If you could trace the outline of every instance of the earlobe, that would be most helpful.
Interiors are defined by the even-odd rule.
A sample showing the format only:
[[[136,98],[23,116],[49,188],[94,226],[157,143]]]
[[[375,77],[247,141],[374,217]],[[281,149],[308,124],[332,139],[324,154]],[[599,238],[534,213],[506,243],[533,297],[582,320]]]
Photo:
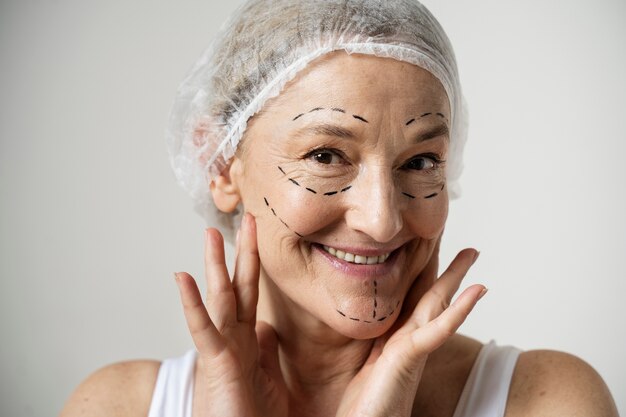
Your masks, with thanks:
[[[211,182],[210,187],[215,206],[221,211],[225,213],[232,213],[237,207],[241,201],[241,197],[238,186],[236,173],[240,165],[239,158],[235,157],[229,167],[225,170]]]

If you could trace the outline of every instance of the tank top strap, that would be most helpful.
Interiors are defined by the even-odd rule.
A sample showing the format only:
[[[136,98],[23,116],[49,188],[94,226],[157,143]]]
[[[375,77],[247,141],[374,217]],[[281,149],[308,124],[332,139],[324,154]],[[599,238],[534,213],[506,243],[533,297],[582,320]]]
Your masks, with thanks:
[[[512,376],[520,353],[519,349],[509,346],[498,346],[492,341],[482,348],[473,366],[456,408],[453,417],[504,417]]]
[[[180,357],[167,359],[162,362],[158,374],[148,415],[148,417],[168,417],[172,416],[183,417],[191,417],[194,386],[194,371],[197,352],[192,348],[187,353]]]

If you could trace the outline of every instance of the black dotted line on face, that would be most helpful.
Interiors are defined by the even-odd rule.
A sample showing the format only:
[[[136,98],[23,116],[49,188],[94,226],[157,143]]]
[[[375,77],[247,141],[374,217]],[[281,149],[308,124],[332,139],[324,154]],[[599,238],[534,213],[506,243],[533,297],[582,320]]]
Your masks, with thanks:
[[[341,315],[341,316],[356,322],[363,322],[367,324],[369,324],[373,323],[372,321],[363,319],[360,319],[356,317],[352,317],[348,316],[343,312],[337,309],[336,308],[336,312]],[[376,322],[380,322],[384,321],[389,318],[392,317],[400,304],[400,300],[399,302],[398,300],[394,308],[387,316],[379,317],[379,318],[374,321]]]
[[[376,319],[377,311],[376,312],[377,306],[377,282],[375,279],[373,283],[374,287],[374,305],[372,318],[375,319]]]
[[[300,183],[293,179],[288,177],[287,179],[294,185],[303,188],[308,191],[314,194],[318,194],[318,191],[308,187],[303,187]],[[353,185],[350,185],[338,191],[332,191],[324,193],[323,194],[323,195],[328,196],[332,196],[338,194],[343,193],[351,189]],[[283,175],[287,176],[286,172],[279,166],[278,167],[278,168]]]
[[[270,209],[272,213],[285,227],[294,233],[299,237],[303,238],[303,235],[302,235],[290,228],[290,227],[283,219],[279,217],[275,210],[270,205],[266,197],[264,197],[264,201],[266,206]]]
[[[435,197],[439,195],[439,193],[437,192],[432,194],[431,194],[424,197],[424,199],[430,199]],[[405,192],[402,192],[402,194],[411,199],[415,199],[416,198],[415,196]],[[441,192],[445,188],[445,184],[443,184],[441,188]]]
[[[325,110],[325,108],[321,107],[317,107],[312,109],[306,113],[301,113],[296,116],[292,119],[292,121],[296,121],[297,120],[303,116],[308,113],[312,113],[318,111]],[[354,118],[365,123],[369,123],[364,117],[357,115],[353,115],[353,119]],[[346,111],[344,109],[334,107],[336,108],[331,108],[330,110],[335,112],[344,113],[345,115]]]
[[[410,125],[418,119],[419,119],[433,115],[434,115],[441,118],[446,121],[448,120],[444,114],[438,112],[433,114],[432,112],[426,112],[428,113],[424,113],[417,118],[413,118],[406,122],[405,125],[408,126]]]

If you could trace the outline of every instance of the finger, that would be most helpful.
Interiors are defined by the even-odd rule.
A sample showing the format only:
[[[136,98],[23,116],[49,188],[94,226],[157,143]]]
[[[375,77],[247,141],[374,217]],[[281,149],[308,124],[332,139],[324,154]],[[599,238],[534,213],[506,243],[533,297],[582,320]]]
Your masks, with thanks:
[[[256,320],[256,312],[259,290],[259,258],[256,234],[256,224],[254,219],[249,213],[245,213],[242,222],[241,229],[239,234],[237,254],[233,285],[237,308],[237,317],[239,322],[254,323]]]
[[[223,238],[221,234],[217,229],[209,228],[206,232],[205,261],[205,274],[207,285],[207,289],[206,302],[207,310],[216,328],[221,332],[228,326],[233,326],[237,323],[236,312],[236,302],[228,272],[225,259]]]
[[[259,348],[259,365],[270,377],[275,383],[282,383],[283,381],[278,354],[278,341],[276,333],[272,326],[265,322],[259,321],[256,325],[256,331]]]
[[[407,311],[409,316],[412,314],[417,304],[422,297],[430,288],[436,280],[438,276],[439,262],[439,254],[441,239],[440,235],[436,242],[428,262],[413,284],[403,304],[403,310]]]
[[[204,305],[195,280],[188,273],[183,272],[175,274],[176,280],[179,290],[184,311],[185,318],[191,335],[197,350],[203,355],[208,355],[213,356],[217,354],[224,348],[224,344],[220,334],[212,322]]]
[[[486,294],[487,290],[483,285],[473,285],[466,289],[449,308],[444,311],[437,317],[424,326],[419,328],[413,332],[412,336],[413,352],[413,357],[417,358],[422,355],[430,353],[440,346],[450,337],[455,333],[471,312],[479,300]]]
[[[463,279],[477,258],[479,253],[474,249],[463,249],[455,258],[446,270],[441,276],[425,294],[419,302],[412,320],[416,325],[420,326],[424,325],[438,316],[449,306],[453,296],[457,291]]]

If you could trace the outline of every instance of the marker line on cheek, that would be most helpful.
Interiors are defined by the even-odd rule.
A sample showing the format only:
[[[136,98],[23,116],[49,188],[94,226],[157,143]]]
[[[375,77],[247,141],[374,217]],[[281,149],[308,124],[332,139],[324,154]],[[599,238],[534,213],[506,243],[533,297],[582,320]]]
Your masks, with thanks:
[[[431,199],[439,195],[438,191],[437,193],[433,193],[424,197],[424,199]],[[405,192],[402,192],[402,194],[411,199],[415,199],[416,198],[415,196]],[[441,191],[443,191],[445,187],[445,183],[444,183],[441,188]]]
[[[300,238],[304,237],[304,236],[295,231],[281,218],[278,215],[274,209],[270,204],[267,198],[263,197],[264,201],[266,205],[271,211],[274,216],[275,217],[289,230],[294,233]]]
[[[278,166],[279,171],[285,176],[286,176],[289,182],[296,186],[303,188],[313,194],[319,194],[317,193],[319,192],[312,188],[303,186],[299,182],[292,178],[289,178],[286,173],[282,167]],[[331,191],[323,193],[324,196],[331,196],[346,192],[352,188],[352,185],[350,185],[338,191]]]
[[[425,199],[430,199],[435,197],[439,195],[439,193],[437,192],[432,194],[431,194],[425,197]],[[441,190],[442,192],[445,187],[445,183],[444,183],[441,188]]]

